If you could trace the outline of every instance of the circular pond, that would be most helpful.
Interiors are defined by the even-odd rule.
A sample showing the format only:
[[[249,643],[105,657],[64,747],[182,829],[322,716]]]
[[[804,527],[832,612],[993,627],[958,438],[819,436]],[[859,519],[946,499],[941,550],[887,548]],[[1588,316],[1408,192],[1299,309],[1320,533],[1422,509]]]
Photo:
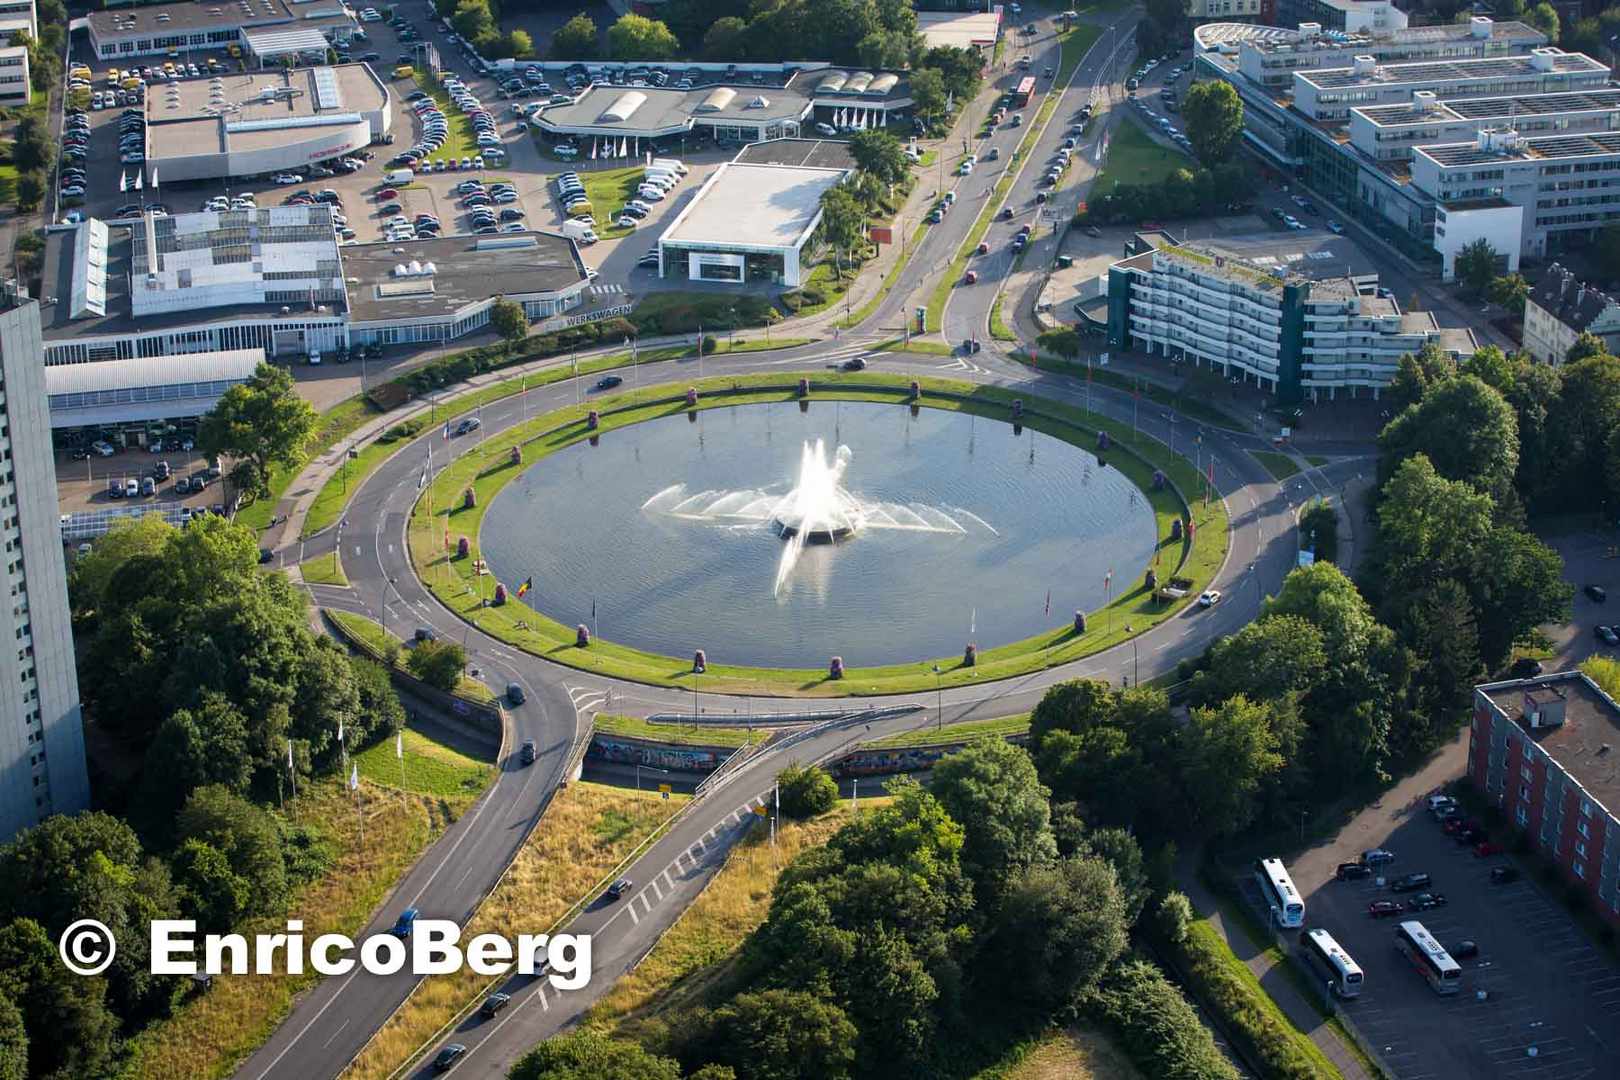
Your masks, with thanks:
[[[1074,612],[1103,606],[1108,572],[1116,588],[1135,581],[1153,554],[1156,527],[1150,502],[1129,480],[1084,449],[1037,432],[962,413],[872,403],[817,401],[803,411],[794,403],[741,405],[661,418],[605,433],[595,447],[583,441],[543,458],[496,496],[483,521],[480,547],[498,581],[533,583],[522,602],[566,624],[584,623],[605,639],[683,658],[702,647],[711,663],[780,667],[821,667],[835,654],[851,665],[878,665],[958,653],[970,639],[987,649],[1067,623]]]

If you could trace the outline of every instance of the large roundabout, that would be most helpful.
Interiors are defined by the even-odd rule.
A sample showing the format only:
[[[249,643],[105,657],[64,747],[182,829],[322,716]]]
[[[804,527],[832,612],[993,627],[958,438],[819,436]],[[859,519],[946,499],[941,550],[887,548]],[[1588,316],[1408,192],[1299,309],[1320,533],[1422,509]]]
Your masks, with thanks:
[[[537,415],[463,451],[419,493],[407,530],[413,567],[438,601],[487,635],[566,666],[635,682],[750,695],[884,694],[988,682],[1068,663],[1124,641],[1183,609],[1212,579],[1228,550],[1226,507],[1202,496],[1202,479],[1191,463],[1112,420],[1056,401],[939,379],[912,380],[864,373],[857,375],[755,375],[698,382],[694,400],[680,384],[647,388]]]

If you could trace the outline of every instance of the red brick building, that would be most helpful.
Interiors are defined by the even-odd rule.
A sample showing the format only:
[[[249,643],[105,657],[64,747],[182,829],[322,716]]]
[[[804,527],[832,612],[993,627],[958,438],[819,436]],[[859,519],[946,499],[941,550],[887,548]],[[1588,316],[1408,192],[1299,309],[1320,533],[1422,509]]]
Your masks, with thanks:
[[[1578,671],[1476,686],[1469,749],[1469,778],[1517,827],[1525,831],[1538,851],[1558,865],[1569,882],[1587,889],[1593,909],[1614,923],[1620,924],[1620,757],[1620,706],[1584,674]]]

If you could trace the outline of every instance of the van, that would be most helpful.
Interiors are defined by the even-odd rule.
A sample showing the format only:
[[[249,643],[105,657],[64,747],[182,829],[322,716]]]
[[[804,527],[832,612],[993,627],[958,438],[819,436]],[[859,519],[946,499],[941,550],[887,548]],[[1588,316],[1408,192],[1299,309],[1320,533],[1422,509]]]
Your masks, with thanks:
[[[656,183],[666,188],[671,188],[679,183],[680,178],[675,173],[650,168],[644,173],[643,183]]]
[[[576,220],[568,220],[563,222],[560,228],[563,234],[583,246],[597,242],[598,238],[590,224]]]
[[[678,159],[654,158],[649,167],[655,169],[663,168],[674,172],[683,177],[689,173],[689,168]]]
[[[1432,884],[1432,876],[1422,871],[1405,875],[1391,882],[1389,886],[1392,892],[1402,893],[1426,888]]]
[[[393,69],[393,77],[397,79],[405,79],[414,78],[414,67],[410,65],[401,65]]]
[[[414,172],[409,169],[400,169],[387,172],[383,175],[383,183],[393,186],[408,184],[414,180]]]

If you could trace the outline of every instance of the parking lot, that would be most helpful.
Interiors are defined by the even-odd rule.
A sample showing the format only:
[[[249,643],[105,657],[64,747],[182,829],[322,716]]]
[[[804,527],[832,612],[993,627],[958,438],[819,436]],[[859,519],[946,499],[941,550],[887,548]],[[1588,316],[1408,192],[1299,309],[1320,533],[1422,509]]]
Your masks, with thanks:
[[[65,514],[93,510],[126,508],[151,504],[223,509],[225,482],[213,477],[195,492],[180,493],[177,489],[182,478],[189,484],[208,469],[208,463],[199,453],[172,446],[156,453],[140,448],[121,450],[109,457],[94,456],[81,460],[68,453],[58,453],[56,459],[59,512]],[[142,479],[153,478],[154,494],[113,498],[109,486],[134,480],[139,489]],[[168,462],[170,475],[160,482],[155,478],[158,462]]]
[[[1527,872],[1510,883],[1491,883],[1491,867],[1516,865],[1504,854],[1482,858],[1450,837],[1424,809],[1421,796],[1400,806],[1371,806],[1332,845],[1311,851],[1290,869],[1306,903],[1306,927],[1327,929],[1366,973],[1362,996],[1338,1003],[1341,1012],[1399,1080],[1438,1080],[1455,1077],[1527,1077],[1550,1080],[1620,1076],[1620,970],[1588,940],[1558,899],[1563,885],[1548,886]],[[1375,878],[1341,882],[1331,876],[1336,863],[1355,861],[1364,849],[1377,846],[1393,852],[1397,859],[1385,869],[1387,881],[1418,870],[1433,876],[1431,890],[1447,897],[1445,906],[1386,918],[1370,918],[1367,905],[1377,900],[1409,901],[1413,893],[1395,894]],[[1399,921],[1416,918],[1450,951],[1465,939],[1477,943],[1480,955],[1458,961],[1464,971],[1460,994],[1439,996],[1393,943]],[[1285,945],[1298,956],[1292,931]]]

